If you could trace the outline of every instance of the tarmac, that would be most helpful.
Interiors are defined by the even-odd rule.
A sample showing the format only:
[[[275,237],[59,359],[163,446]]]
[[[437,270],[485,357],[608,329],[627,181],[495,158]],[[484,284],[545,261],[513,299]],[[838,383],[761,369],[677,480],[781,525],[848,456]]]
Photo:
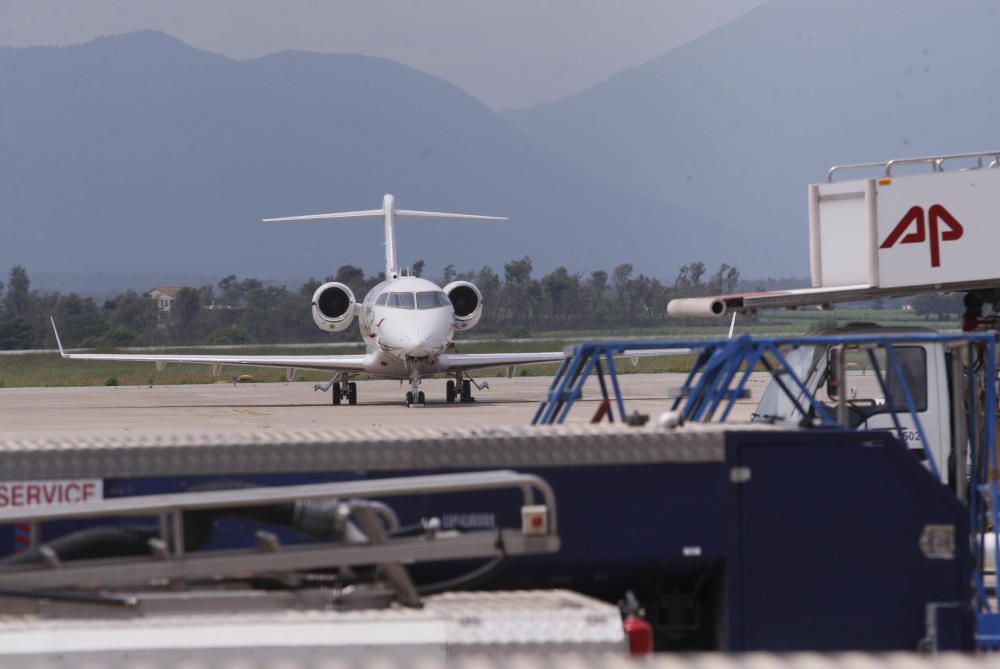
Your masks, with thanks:
[[[119,434],[156,435],[240,432],[275,429],[359,429],[385,427],[409,427],[424,428],[526,425],[549,388],[551,377],[488,378],[490,388],[474,392],[476,402],[448,404],[444,401],[445,379],[432,379],[421,384],[428,401],[424,407],[406,407],[402,399],[408,386],[392,380],[358,381],[359,404],[332,406],[330,392],[314,392],[312,383],[260,383],[185,385],[0,389],[0,439],[35,438],[76,438]],[[626,411],[649,415],[653,422],[670,407],[668,392],[680,388],[684,374],[627,374],[619,376]],[[599,406],[600,392],[593,379],[567,419],[568,423],[589,422]],[[730,420],[748,420],[767,379],[756,374],[749,385],[752,396],[739,402]]]

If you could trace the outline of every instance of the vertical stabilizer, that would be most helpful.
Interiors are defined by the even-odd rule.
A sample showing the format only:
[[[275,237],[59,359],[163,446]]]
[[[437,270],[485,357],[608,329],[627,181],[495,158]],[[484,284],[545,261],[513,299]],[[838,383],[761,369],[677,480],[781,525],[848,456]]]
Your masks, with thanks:
[[[395,213],[394,196],[391,194],[385,194],[383,200],[385,247],[385,272],[387,278],[397,278],[399,270],[397,259],[395,242],[394,219]]]

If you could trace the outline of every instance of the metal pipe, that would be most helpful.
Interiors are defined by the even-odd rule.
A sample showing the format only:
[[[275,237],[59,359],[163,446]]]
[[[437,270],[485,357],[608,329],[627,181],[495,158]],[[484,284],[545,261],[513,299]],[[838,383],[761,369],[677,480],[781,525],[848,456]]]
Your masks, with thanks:
[[[837,422],[845,429],[849,429],[849,421],[846,398],[846,386],[845,388],[846,374],[845,349],[843,345],[829,348],[831,353],[836,351],[837,407]]]
[[[951,384],[952,390],[951,422],[952,428],[954,469],[953,473],[956,496],[963,503],[968,503],[968,499],[967,460],[969,453],[965,414],[966,410],[965,399],[965,394],[962,390],[963,374],[961,351],[958,347],[952,347],[950,361]]]

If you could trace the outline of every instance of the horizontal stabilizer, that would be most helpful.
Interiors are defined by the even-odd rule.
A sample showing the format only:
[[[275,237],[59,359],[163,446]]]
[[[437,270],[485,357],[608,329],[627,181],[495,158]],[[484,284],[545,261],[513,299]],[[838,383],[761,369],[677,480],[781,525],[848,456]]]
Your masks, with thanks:
[[[266,223],[347,219],[380,218],[384,219],[386,266],[386,277],[395,278],[398,274],[398,266],[396,254],[394,225],[396,218],[484,220],[501,221],[510,220],[505,217],[480,215],[398,209],[395,206],[395,197],[391,194],[385,194],[383,198],[383,206],[379,209],[272,218],[262,219]]]
[[[369,218],[385,218],[385,209],[370,210],[347,212],[339,212],[310,215],[283,217],[262,219],[266,223],[320,220],[352,219]],[[508,217],[438,212],[395,209],[394,213],[395,217],[431,219],[454,219],[507,221]]]
[[[400,217],[432,219],[456,219],[479,220],[488,220],[503,221],[510,220],[507,217],[452,213],[436,212],[396,209],[395,214]]]
[[[316,220],[351,219],[352,218],[384,218],[385,212],[382,208],[375,210],[370,210],[346,212],[340,212],[321,214],[296,216],[272,218],[263,219],[263,222],[286,222]]]

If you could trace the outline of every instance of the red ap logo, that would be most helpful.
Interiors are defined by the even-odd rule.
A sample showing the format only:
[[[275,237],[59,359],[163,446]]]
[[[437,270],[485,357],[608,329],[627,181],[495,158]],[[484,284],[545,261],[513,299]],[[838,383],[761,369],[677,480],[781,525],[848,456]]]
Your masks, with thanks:
[[[928,209],[926,218],[923,208],[919,206],[911,207],[880,246],[881,249],[889,249],[897,243],[903,244],[924,243],[928,238],[925,219],[929,220],[929,236],[931,267],[940,267],[940,242],[959,240],[963,236],[964,228],[941,204],[934,204]],[[948,227],[939,233],[939,223],[943,223]],[[903,236],[914,222],[916,229]]]

